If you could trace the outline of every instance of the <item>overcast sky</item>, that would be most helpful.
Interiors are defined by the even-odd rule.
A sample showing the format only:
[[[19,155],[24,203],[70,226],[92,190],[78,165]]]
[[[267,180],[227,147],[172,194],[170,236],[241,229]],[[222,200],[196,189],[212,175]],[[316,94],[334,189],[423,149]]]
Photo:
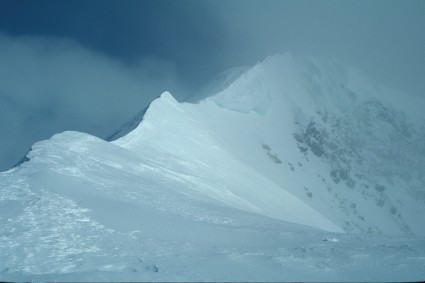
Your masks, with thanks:
[[[333,57],[360,69],[377,82],[416,95],[425,95],[425,1],[358,1],[283,1],[179,1],[140,1],[40,0],[36,1],[0,0],[0,171],[8,168],[19,160],[34,142],[65,130],[78,130],[105,137],[165,90],[171,91],[178,99],[182,99],[208,81],[212,76],[229,67],[254,64],[269,55],[289,51],[300,55]]]

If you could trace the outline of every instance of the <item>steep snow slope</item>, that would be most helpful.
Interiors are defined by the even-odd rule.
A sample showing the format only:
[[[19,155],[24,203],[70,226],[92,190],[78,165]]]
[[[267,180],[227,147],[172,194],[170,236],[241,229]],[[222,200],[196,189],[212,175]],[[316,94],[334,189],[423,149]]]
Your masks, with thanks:
[[[412,236],[425,234],[420,220],[424,212],[423,183],[424,134],[421,112],[405,113],[413,108],[406,104],[395,103],[397,96],[391,97],[365,80],[353,70],[334,62],[299,58],[287,54],[271,57],[245,72],[219,93],[195,104],[179,103],[167,92],[149,106],[139,126],[140,115],[113,136],[111,143],[79,132],[66,132],[34,145],[28,156],[29,161],[12,170],[0,174],[0,280],[145,281],[307,281],[351,281],[420,280],[425,277],[425,239]],[[398,237],[379,234],[403,235]]]
[[[398,94],[375,85],[363,78],[358,71],[329,60],[299,58],[286,54],[271,57],[246,72],[224,91],[195,105],[185,105],[190,112],[221,138],[227,149],[247,164],[276,184],[310,205],[317,211],[347,231],[393,234],[425,234],[425,229],[421,217],[425,212],[425,145],[422,140],[425,136],[424,117],[421,107],[425,102],[418,98],[406,97],[402,104]]]
[[[182,106],[168,93],[164,93],[161,98],[151,104],[148,111],[139,127],[127,135],[112,143],[131,151],[145,158],[157,161],[166,171],[162,172],[166,175],[168,170],[177,177],[184,179],[189,183],[194,184],[187,189],[198,191],[232,207],[269,216],[274,218],[315,227],[330,231],[343,232],[340,228],[322,216],[308,205],[253,170],[234,156],[230,151],[226,150],[219,137],[215,135],[202,123]]]

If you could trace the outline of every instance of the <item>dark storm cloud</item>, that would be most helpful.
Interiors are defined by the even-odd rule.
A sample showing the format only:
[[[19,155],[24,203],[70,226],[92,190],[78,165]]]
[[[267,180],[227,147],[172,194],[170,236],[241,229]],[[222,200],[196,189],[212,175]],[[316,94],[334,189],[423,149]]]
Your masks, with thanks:
[[[26,1],[14,0],[0,2],[0,28],[11,34],[31,34],[74,38],[90,49],[100,50],[109,55],[131,64],[142,54],[150,54],[175,63],[179,69],[179,73],[188,81],[193,75],[200,75],[205,79],[209,76],[197,70],[208,68],[207,54],[219,52],[220,31],[217,26],[218,22],[215,15],[210,12],[208,2],[198,1],[141,1],[137,0],[117,1],[106,0],[102,1],[84,0],[62,1]],[[205,68],[200,67],[203,63]]]
[[[396,1],[392,0],[380,1],[337,0],[315,1],[262,1],[208,1],[188,0],[174,1],[152,0],[101,1],[87,0],[57,1],[53,0],[25,1],[21,0],[1,0],[0,5],[0,30],[9,35],[0,38],[0,128],[7,138],[2,139],[1,160],[15,161],[23,150],[34,142],[60,130],[70,129],[81,130],[101,136],[139,110],[140,106],[167,89],[181,98],[195,90],[217,73],[233,66],[254,64],[275,53],[291,52],[300,55],[333,57],[362,70],[369,76],[382,84],[418,95],[424,95],[425,81],[425,0]]]
[[[195,0],[165,1],[160,0],[148,1],[131,0],[123,1],[98,1],[88,0],[58,1],[43,0],[39,1],[15,1],[4,1],[0,11],[0,25],[13,34],[33,34],[70,37],[76,39],[89,48],[103,51],[130,64],[141,54],[150,54],[174,63],[181,78],[196,87],[221,70],[238,65],[253,64],[274,53],[290,51],[296,54],[332,56],[361,69],[381,82],[409,92],[422,93],[425,85],[422,78],[425,73],[425,59],[422,51],[425,47],[425,1],[420,0],[398,1],[390,0],[364,1],[360,0],[286,1],[281,0],[255,1],[238,0],[228,1],[199,1]]]

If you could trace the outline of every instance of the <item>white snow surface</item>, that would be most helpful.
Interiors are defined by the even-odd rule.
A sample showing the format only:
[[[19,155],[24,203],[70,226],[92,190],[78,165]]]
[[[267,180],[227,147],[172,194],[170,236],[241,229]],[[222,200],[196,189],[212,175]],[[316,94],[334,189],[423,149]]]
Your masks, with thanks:
[[[424,117],[419,106],[421,99],[409,97],[373,84],[358,71],[331,60],[295,57],[288,53],[270,57],[234,78],[232,71],[223,90],[196,103],[178,103],[167,91],[151,104],[138,127],[111,143],[80,132],[64,132],[34,145],[28,155],[29,161],[0,175],[0,281],[63,281],[412,281],[425,279],[425,227],[422,222],[425,211],[425,174]]]

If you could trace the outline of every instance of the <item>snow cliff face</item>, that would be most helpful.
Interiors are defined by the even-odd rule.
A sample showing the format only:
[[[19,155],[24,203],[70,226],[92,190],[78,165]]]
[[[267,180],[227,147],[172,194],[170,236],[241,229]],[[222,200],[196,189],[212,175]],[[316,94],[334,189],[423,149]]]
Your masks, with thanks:
[[[301,58],[287,54],[270,57],[249,70],[230,72],[221,91],[195,103],[178,103],[167,91],[122,129],[111,136],[111,143],[79,132],[65,132],[34,145],[26,161],[18,167],[0,174],[0,254],[1,278],[19,280],[56,280],[137,281],[208,280],[213,281],[275,280],[283,281],[318,280],[417,280],[423,277],[425,251],[423,238],[392,238],[387,235],[424,236],[425,232],[421,219],[425,212],[424,170],[425,166],[424,122],[419,102],[400,101],[397,94],[370,83],[356,71],[333,61]],[[383,266],[368,265],[378,259],[386,261]],[[409,261],[407,265],[398,261],[403,258]]]

